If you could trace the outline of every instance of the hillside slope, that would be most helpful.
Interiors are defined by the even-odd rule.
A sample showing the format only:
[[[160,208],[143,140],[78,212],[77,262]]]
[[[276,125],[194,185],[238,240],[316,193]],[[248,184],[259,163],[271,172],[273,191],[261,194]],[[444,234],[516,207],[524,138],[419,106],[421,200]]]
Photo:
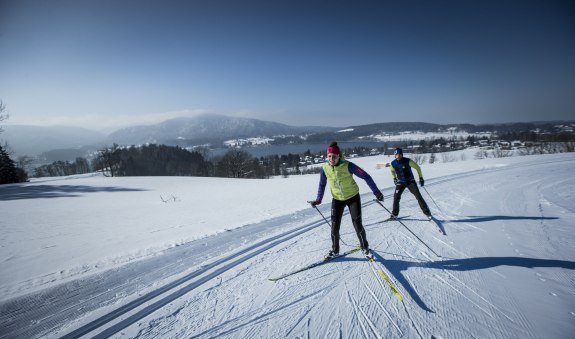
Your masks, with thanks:
[[[213,236],[179,244],[171,249],[100,272],[95,268],[92,275],[83,274],[33,293],[4,301],[0,304],[2,337],[25,336],[59,337],[65,334],[112,337],[222,337],[226,338],[281,337],[388,337],[423,338],[481,337],[567,338],[575,331],[575,198],[575,179],[571,174],[575,161],[573,154],[460,162],[423,167],[427,188],[433,199],[424,191],[424,195],[445,235],[440,234],[433,223],[425,221],[413,196],[406,192],[401,205],[402,221],[442,257],[436,257],[398,222],[380,223],[388,214],[374,202],[362,182],[363,218],[370,244],[378,260],[375,271],[358,252],[273,283],[267,279],[317,261],[330,247],[329,228],[314,209],[292,211],[294,199],[306,199],[287,187],[282,196],[268,197],[270,185],[286,186],[285,180],[260,181],[238,206],[258,214],[260,221]],[[92,184],[105,179],[106,192],[84,190],[69,191],[51,198],[52,209],[61,203],[92,206],[101,204],[96,195],[118,196],[139,195],[142,203],[148,193],[156,195],[152,181],[140,179],[130,187],[123,178],[112,184],[104,178],[93,178]],[[353,248],[357,242],[349,217],[345,214],[342,226],[342,249]],[[229,227],[236,211],[225,198],[218,204],[221,214],[207,222],[221,221]],[[314,195],[317,176],[286,178],[309,195]],[[386,194],[385,206],[391,206],[390,173],[370,170]],[[175,224],[166,218],[167,228],[152,230],[144,214],[139,232],[131,231],[136,239],[143,231],[158,236]],[[376,270],[384,270],[404,297],[400,302],[379,275]],[[13,194],[2,203],[17,206],[27,199]],[[365,169],[372,169],[376,158],[357,159]],[[187,207],[175,203],[161,207],[174,213]],[[89,233],[103,243],[112,232]],[[19,258],[7,259],[5,250],[0,249],[4,265]],[[229,192],[234,192],[236,184],[222,180]],[[115,217],[127,223],[130,210]],[[329,202],[319,206],[325,215],[329,215]],[[29,186],[57,185],[44,181]],[[210,181],[211,189],[218,191],[217,181]],[[251,195],[263,199],[254,206]],[[64,221],[74,223],[72,212]],[[3,189],[0,196],[7,197],[9,190]],[[41,212],[43,199],[36,199]],[[119,236],[129,235],[115,228]],[[2,232],[10,239],[10,232]]]

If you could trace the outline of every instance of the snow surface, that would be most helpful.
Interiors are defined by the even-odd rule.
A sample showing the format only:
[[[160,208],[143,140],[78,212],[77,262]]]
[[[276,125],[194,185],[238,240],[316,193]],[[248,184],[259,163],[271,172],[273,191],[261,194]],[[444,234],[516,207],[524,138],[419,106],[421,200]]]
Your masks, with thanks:
[[[329,226],[305,201],[316,198],[318,174],[261,180],[181,177],[135,177],[111,178],[98,175],[39,179],[29,183],[0,186],[0,338],[25,337],[169,337],[282,338],[286,337],[523,338],[572,338],[575,331],[575,188],[574,153],[475,160],[471,149],[463,158],[456,151],[451,159],[469,160],[422,165],[427,191],[421,190],[435,216],[436,223],[425,221],[413,196],[406,190],[401,203],[402,222],[443,257],[437,257],[397,222],[380,223],[389,214],[372,201],[373,197],[366,184],[358,178],[363,204],[363,219],[369,241],[378,261],[373,268],[358,252],[276,282],[267,280],[321,259],[330,247]],[[386,195],[385,206],[391,208],[392,182],[388,169],[375,170],[376,164],[391,161],[390,157],[376,156],[351,160],[369,172]],[[342,251],[358,244],[348,214],[342,222]],[[401,303],[375,271],[386,272],[405,299]],[[320,210],[328,217],[331,197],[328,188]]]

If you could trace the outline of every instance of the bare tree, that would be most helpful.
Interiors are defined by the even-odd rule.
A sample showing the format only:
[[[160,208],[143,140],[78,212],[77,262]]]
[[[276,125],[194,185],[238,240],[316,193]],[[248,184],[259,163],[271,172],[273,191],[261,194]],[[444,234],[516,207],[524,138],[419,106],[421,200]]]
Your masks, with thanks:
[[[9,117],[9,116],[6,112],[5,114],[6,109],[6,105],[0,100],[0,122],[7,120]],[[0,133],[3,132],[2,126],[0,126]]]
[[[484,159],[489,158],[489,152],[486,150],[484,149],[480,149],[475,153],[474,158],[477,159]]]
[[[16,163],[17,167],[22,169],[28,172],[31,171],[31,165],[34,161],[34,159],[28,156],[19,156],[17,159]]]
[[[220,176],[234,178],[243,178],[254,177],[254,164],[252,156],[248,152],[241,150],[235,149],[231,149],[224,155],[218,163],[216,174]]]
[[[410,157],[411,159],[418,164],[421,164],[426,162],[426,157],[424,154],[414,153],[410,155]]]
[[[499,147],[497,147],[493,150],[492,154],[494,158],[498,158],[509,157],[513,154],[512,153],[510,150],[506,150]]]
[[[455,159],[454,155],[448,152],[443,152],[445,153],[441,153],[442,158],[442,162],[444,163],[453,162],[455,161]]]
[[[117,173],[116,173],[119,168],[120,164],[119,149],[119,145],[113,144],[112,148],[106,147],[98,151],[98,154],[95,160],[94,170],[101,170],[104,174],[109,173],[109,176],[115,177]]]

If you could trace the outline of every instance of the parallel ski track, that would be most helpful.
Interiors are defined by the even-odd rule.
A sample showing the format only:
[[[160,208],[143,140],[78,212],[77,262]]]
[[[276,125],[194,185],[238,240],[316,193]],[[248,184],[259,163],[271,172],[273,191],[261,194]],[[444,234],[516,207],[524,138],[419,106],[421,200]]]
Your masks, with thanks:
[[[348,296],[352,303],[356,312],[356,316],[358,320],[358,322],[361,327],[365,337],[369,338],[373,337],[370,332],[378,338],[382,338],[381,334],[378,332],[376,327],[370,319],[356,301],[351,294],[348,288],[347,292]],[[365,322],[360,320],[360,313],[365,321]],[[367,331],[365,324],[367,324],[370,330],[371,331]]]
[[[325,221],[321,219],[269,238],[213,262],[205,265],[196,271],[148,293],[80,327],[64,336],[66,338],[77,338],[91,333],[100,330],[96,337],[106,337],[114,334],[205,283],[219,276],[237,265],[289,240],[319,227],[324,227]],[[44,314],[37,314],[36,320],[28,317],[29,326],[24,327],[10,328],[11,319],[26,314],[28,310],[17,310],[9,314],[1,314],[0,323],[3,329],[0,338],[23,337],[33,337],[50,331],[45,324],[54,318],[53,324],[49,327],[55,329],[62,326],[62,321],[67,322],[71,321],[69,311],[83,309],[83,305],[89,302],[100,294],[109,293],[110,289],[105,292],[89,296],[73,304],[63,305],[57,311],[53,308],[45,309]],[[425,187],[440,185],[445,182],[449,182],[485,173],[514,170],[520,167],[534,166],[533,162],[524,164],[517,164],[512,167],[508,166],[482,169],[430,179]],[[133,282],[129,281],[109,288],[113,290],[118,289]],[[557,164],[557,161],[543,161],[535,165]],[[372,200],[363,203],[361,207],[367,207],[376,203]],[[115,321],[124,315],[130,315],[118,322]],[[387,194],[386,198],[391,198],[394,194]],[[570,159],[559,162],[572,162]],[[448,245],[442,241],[443,245]]]
[[[405,335],[404,334],[397,323],[391,316],[387,310],[380,301],[375,294],[363,280],[362,281],[362,282],[366,289],[375,301],[379,308],[386,316],[394,327],[395,327],[401,336]],[[389,294],[387,294],[388,298],[390,298]],[[383,288],[382,284],[381,287]]]
[[[96,337],[108,337],[118,332],[124,328],[134,323],[187,293],[236,266],[290,239],[294,238],[320,226],[323,224],[323,220],[313,222],[300,228],[293,230],[284,233],[259,242],[240,251],[227,256],[194,272],[149,293],[67,334],[64,338],[78,338],[98,329],[120,317],[159,297],[160,299],[138,311],[134,314],[99,333]]]

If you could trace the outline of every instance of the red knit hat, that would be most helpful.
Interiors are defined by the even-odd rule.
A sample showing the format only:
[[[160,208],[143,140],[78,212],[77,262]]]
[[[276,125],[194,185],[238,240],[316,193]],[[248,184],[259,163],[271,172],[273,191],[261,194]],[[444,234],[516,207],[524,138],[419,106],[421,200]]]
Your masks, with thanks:
[[[341,154],[341,152],[336,142],[332,142],[328,148],[327,147],[326,153],[329,154],[331,153],[339,155]]]

